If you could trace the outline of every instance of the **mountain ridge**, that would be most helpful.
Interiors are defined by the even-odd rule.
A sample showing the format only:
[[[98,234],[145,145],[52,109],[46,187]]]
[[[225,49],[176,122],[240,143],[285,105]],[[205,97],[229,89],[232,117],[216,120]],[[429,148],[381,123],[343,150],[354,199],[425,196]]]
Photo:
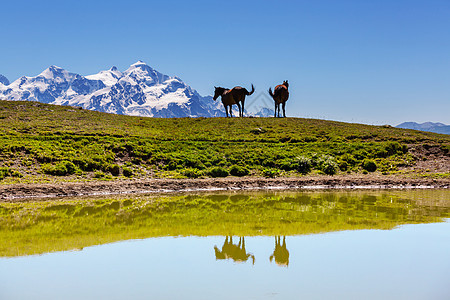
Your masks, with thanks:
[[[9,80],[4,76],[4,75],[0,74],[0,84],[6,85],[5,86],[10,84]]]
[[[444,134],[450,134],[450,125],[442,124],[444,123],[434,122],[427,122],[423,123],[411,122],[405,122],[396,126],[397,128],[410,129],[424,131],[437,133]]]
[[[5,78],[5,84],[0,85],[0,100],[21,100],[36,101],[49,104],[77,106],[87,109],[110,113],[138,116],[155,117],[208,117],[225,116],[221,103],[213,100],[211,96],[203,96],[182,81],[179,77],[162,74],[144,62],[140,60],[124,71],[120,71],[114,66],[108,70],[100,71],[99,73],[85,76],[68,71],[60,67],[52,65],[36,76],[32,77],[23,76],[11,83]]]

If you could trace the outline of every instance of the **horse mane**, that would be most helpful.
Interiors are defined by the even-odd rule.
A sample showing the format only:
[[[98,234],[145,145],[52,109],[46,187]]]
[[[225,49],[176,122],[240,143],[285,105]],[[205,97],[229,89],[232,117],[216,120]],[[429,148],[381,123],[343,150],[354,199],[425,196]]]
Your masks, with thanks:
[[[219,90],[222,95],[224,93],[222,92],[229,90],[228,88],[220,87],[215,87],[215,89]]]

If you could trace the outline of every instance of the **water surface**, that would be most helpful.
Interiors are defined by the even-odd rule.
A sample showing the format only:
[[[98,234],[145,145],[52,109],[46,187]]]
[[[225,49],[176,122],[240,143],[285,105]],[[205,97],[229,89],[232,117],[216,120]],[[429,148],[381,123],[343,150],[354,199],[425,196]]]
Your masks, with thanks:
[[[0,204],[0,299],[272,299],[450,299],[450,223],[448,219],[450,200],[448,191],[383,191],[379,192],[279,192],[199,194],[192,195],[73,199],[56,202],[37,202],[21,204]]]

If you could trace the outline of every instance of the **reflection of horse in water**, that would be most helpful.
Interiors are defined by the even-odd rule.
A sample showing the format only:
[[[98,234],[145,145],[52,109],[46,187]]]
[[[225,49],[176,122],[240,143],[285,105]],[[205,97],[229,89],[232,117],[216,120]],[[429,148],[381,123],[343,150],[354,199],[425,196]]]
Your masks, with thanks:
[[[283,238],[283,244],[281,244],[280,237],[281,236],[277,236],[276,238],[275,236],[275,248],[273,253],[270,257],[270,262],[272,262],[273,258],[275,258],[275,262],[280,266],[288,266],[289,262],[289,252],[286,247],[285,235]]]
[[[219,250],[217,246],[214,247],[215,251],[216,260],[227,259],[231,259],[237,262],[246,262],[251,256],[254,265],[255,259],[254,255],[246,252],[245,246],[245,242],[244,237],[240,237],[237,245],[233,244],[232,237],[227,236],[224,243],[222,247],[222,251]]]

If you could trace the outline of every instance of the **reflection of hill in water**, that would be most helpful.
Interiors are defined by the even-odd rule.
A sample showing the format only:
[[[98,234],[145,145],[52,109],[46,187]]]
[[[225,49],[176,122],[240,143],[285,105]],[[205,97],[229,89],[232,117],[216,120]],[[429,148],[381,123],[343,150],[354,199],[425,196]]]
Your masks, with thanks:
[[[167,236],[209,235],[238,236],[249,236],[262,235],[269,236],[309,234],[342,230],[371,229],[391,229],[400,224],[438,222],[441,218],[448,217],[450,204],[450,191],[417,190],[413,191],[343,192],[264,192],[231,194],[223,193],[211,195],[210,194],[166,196],[145,196],[105,198],[81,198],[64,200],[21,203],[0,203],[0,256],[16,256],[74,249],[128,239]]]

